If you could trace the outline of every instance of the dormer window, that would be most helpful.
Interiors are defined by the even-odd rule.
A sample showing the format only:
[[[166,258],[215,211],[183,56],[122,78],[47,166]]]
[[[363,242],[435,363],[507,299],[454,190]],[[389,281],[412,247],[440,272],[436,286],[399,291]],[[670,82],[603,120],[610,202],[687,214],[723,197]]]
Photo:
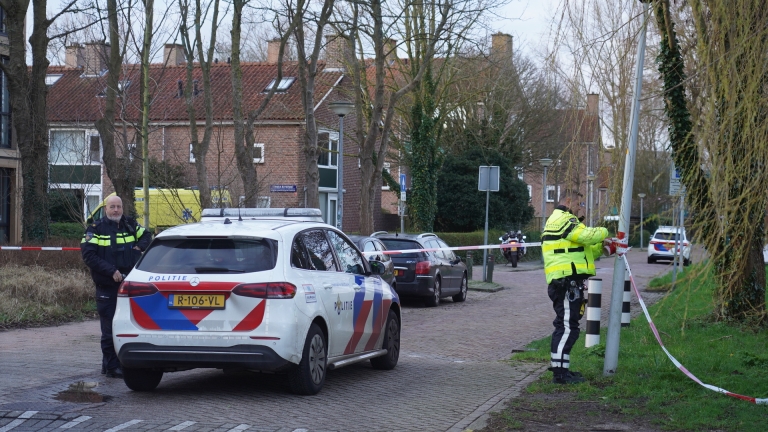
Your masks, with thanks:
[[[286,92],[291,85],[292,85],[296,78],[294,77],[286,77],[281,79],[275,91],[278,92]],[[272,79],[269,83],[264,90],[264,94],[268,92],[272,89],[276,82],[276,79]]]
[[[131,84],[131,80],[122,80],[118,82],[117,91],[118,94],[122,94]],[[105,97],[107,92],[107,88],[106,88],[100,92],[97,96],[100,97]]]
[[[47,87],[49,87],[55,84],[63,75],[64,74],[47,74],[45,78],[45,83]]]

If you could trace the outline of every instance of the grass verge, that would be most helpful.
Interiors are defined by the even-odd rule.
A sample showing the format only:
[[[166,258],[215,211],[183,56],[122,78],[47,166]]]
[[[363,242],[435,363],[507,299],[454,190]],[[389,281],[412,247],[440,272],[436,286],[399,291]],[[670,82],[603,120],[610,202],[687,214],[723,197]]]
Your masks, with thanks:
[[[578,400],[603,402],[619,410],[622,414],[646,420],[664,429],[681,430],[719,430],[764,431],[768,417],[768,406],[753,404],[708,390],[691,380],[675,367],[660,348],[644,316],[640,315],[632,321],[631,326],[621,330],[618,372],[612,377],[602,377],[605,347],[604,343],[585,350],[583,331],[571,354],[571,368],[584,373],[587,383],[567,387],[551,384],[552,373],[546,373],[526,389],[529,394],[551,394],[561,392],[572,392]],[[677,282],[676,288],[649,309],[652,318],[669,352],[687,369],[703,382],[740,394],[760,398],[768,398],[768,380],[764,378],[768,363],[768,331],[748,329],[711,321],[713,277],[705,267],[692,266]],[[513,355],[512,362],[526,361],[545,364],[549,362],[550,337],[533,343],[528,347],[536,350]],[[668,275],[655,283],[659,287],[666,285]],[[601,341],[605,342],[605,329],[601,329]]]
[[[96,317],[93,283],[88,272],[76,269],[52,269],[36,266],[5,265],[0,267],[0,329],[50,325]]]

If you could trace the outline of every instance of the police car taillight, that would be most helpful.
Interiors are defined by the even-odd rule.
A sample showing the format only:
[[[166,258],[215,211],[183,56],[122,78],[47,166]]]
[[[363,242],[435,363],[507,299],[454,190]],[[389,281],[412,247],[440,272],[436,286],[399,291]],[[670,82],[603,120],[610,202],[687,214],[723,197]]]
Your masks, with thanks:
[[[134,297],[151,295],[157,293],[158,291],[157,287],[154,284],[137,282],[124,281],[121,285],[118,291],[118,297]]]
[[[416,264],[415,273],[418,275],[427,275],[430,273],[430,269],[431,265],[429,261],[421,261]]]
[[[295,285],[285,282],[276,282],[272,283],[260,283],[242,284],[235,287],[231,293],[241,296],[257,298],[274,299],[289,299],[294,297],[297,290]]]

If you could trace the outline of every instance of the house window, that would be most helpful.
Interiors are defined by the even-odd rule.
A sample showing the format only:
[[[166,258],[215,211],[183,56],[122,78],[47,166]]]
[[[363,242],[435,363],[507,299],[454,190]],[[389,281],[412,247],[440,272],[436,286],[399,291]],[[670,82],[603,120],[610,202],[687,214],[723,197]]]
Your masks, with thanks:
[[[130,86],[131,82],[130,80],[122,80],[118,82],[117,94],[120,95]],[[96,96],[101,97],[105,97],[107,92],[108,87],[106,87]]]
[[[267,196],[259,196],[257,199],[257,207],[260,208],[270,208],[271,202],[271,197]]]
[[[10,101],[7,78],[4,72],[0,71],[0,148],[11,148],[11,120]],[[8,57],[1,57],[0,61],[7,65]],[[0,8],[0,13],[2,13],[2,8]],[[0,18],[4,19],[4,14]],[[2,25],[4,30],[4,22]]]
[[[253,155],[253,163],[264,163],[264,144],[262,143],[256,143],[254,144]]]
[[[191,142],[189,145],[189,162],[191,163],[195,163],[195,157],[193,151],[193,145]]]
[[[90,146],[86,139],[86,134],[84,130],[52,130],[50,137],[50,152],[49,159],[51,164],[56,165],[87,165],[92,164]]]
[[[100,163],[100,136],[96,135],[90,136],[89,157],[89,162]]]
[[[324,167],[335,168],[338,164],[338,141],[337,137],[331,137],[328,132],[320,132],[318,135],[318,150],[319,154],[318,159],[318,165]]]
[[[517,174],[518,179],[522,181],[524,180],[524,172],[522,167],[515,167]]]
[[[597,203],[596,205],[600,205],[604,203],[607,203],[607,189],[605,188],[599,188],[598,190]]]
[[[547,185],[547,193],[546,202],[558,202],[559,200],[560,188],[553,185]]]
[[[45,85],[49,87],[55,84],[63,75],[64,74],[47,74],[45,80]]]
[[[389,162],[384,162],[383,165],[383,169],[387,171],[390,175],[392,174],[390,169],[391,165]],[[387,182],[383,182],[382,190],[390,190],[389,184]]]
[[[527,188],[529,196],[529,202],[533,201],[532,200],[532,187],[531,185],[527,185]]]
[[[286,92],[293,83],[295,81],[295,77],[286,77],[281,79],[275,91],[278,92]],[[265,93],[270,91],[273,87],[275,85],[276,79],[274,79],[265,87],[264,91]]]
[[[131,161],[137,156],[137,148],[136,143],[128,143],[127,147],[127,151],[130,162]]]
[[[1,33],[5,34],[6,32],[5,13],[1,6],[0,9],[0,33]]]

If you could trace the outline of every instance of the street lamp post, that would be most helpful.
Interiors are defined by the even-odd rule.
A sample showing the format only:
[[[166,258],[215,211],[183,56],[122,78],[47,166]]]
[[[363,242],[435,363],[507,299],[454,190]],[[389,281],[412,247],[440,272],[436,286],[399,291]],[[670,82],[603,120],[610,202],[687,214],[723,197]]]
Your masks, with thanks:
[[[588,226],[592,227],[593,223],[594,215],[593,217],[594,209],[593,192],[594,186],[594,182],[596,178],[595,174],[590,174],[587,176],[588,184],[588,219],[587,217]]]
[[[337,181],[338,192],[337,201],[337,218],[336,225],[339,230],[342,230],[343,208],[343,195],[344,191],[343,184],[343,155],[344,117],[354,109],[354,104],[350,102],[341,100],[329,103],[329,108],[340,118],[339,123],[338,156],[337,166],[338,164]]]
[[[647,194],[643,193],[639,193],[638,196],[640,199],[640,249],[642,252],[644,243],[643,242],[643,230],[644,226],[643,207],[643,200]]]
[[[548,167],[552,165],[553,160],[549,158],[543,158],[538,161],[544,168],[543,174],[542,189],[542,214],[541,212],[542,220],[542,236],[544,231],[546,223],[546,206],[547,186],[546,182],[547,176],[547,171]]]

